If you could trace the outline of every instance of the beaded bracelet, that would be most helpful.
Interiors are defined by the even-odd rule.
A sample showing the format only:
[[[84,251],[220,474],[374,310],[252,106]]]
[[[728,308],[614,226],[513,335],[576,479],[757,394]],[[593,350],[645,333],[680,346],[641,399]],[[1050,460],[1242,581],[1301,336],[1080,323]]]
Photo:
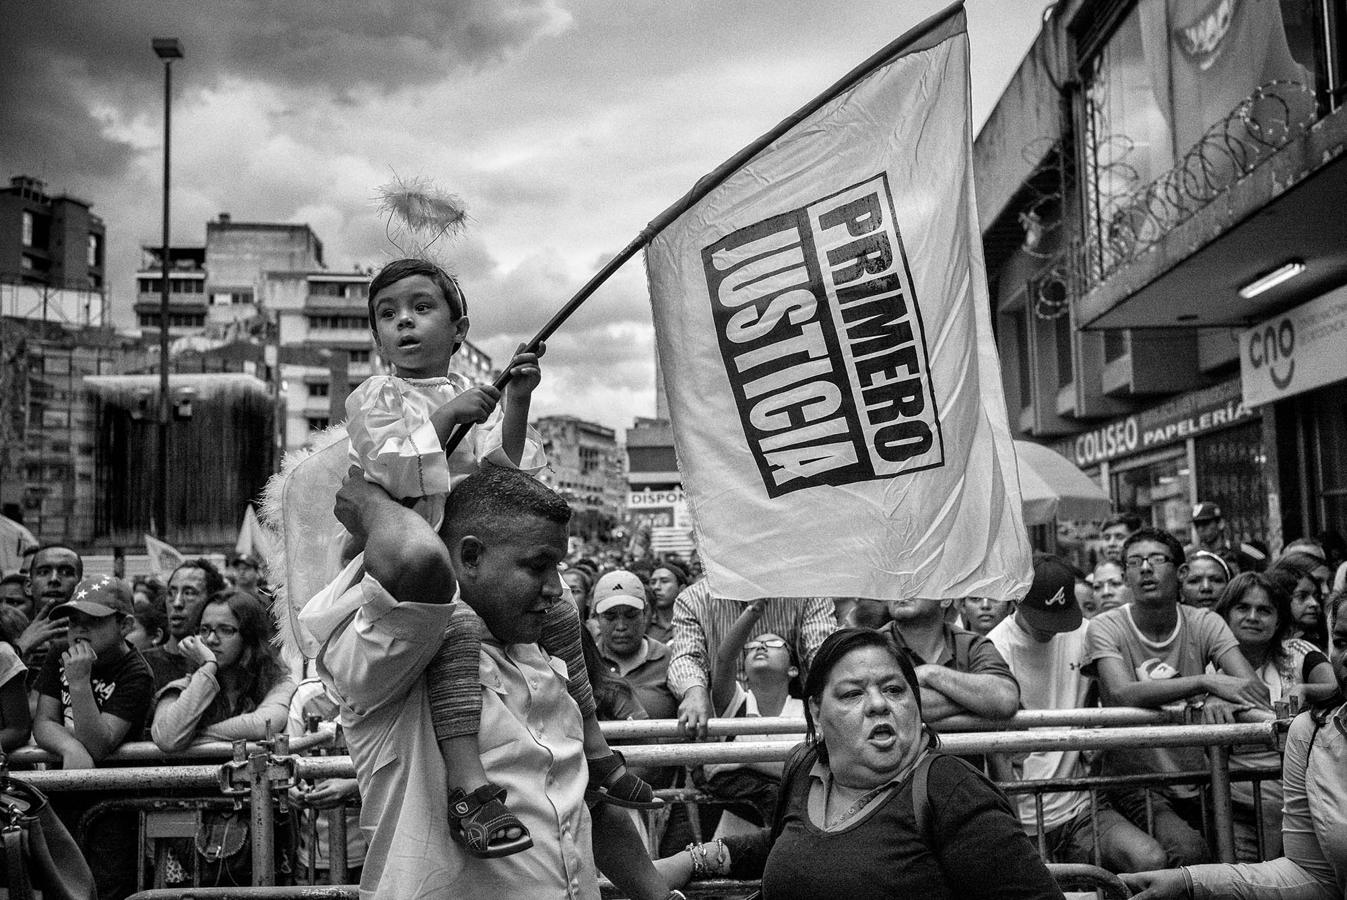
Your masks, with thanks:
[[[692,873],[692,878],[705,878],[722,873],[726,862],[728,852],[723,840],[717,837],[714,841],[717,851],[714,865],[710,859],[707,843],[689,843],[685,849],[689,852],[693,868]]]

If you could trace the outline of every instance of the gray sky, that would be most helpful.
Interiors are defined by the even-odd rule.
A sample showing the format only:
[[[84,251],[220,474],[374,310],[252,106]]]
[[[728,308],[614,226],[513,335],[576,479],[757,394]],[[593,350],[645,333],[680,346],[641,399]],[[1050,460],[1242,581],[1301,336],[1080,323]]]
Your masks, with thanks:
[[[149,46],[152,36],[179,36],[188,56],[174,66],[173,241],[201,245],[207,220],[226,210],[238,221],[307,222],[323,240],[330,268],[379,264],[396,254],[375,211],[374,190],[393,176],[426,175],[465,199],[474,223],[442,256],[464,283],[472,309],[472,339],[501,362],[610,256],[704,174],[899,34],[945,5],[945,0],[760,0],[679,2],[636,0],[371,0],[344,4],[320,0],[220,0],[215,3],[0,0],[0,85],[0,178],[23,173],[46,179],[50,189],[89,199],[107,224],[112,303],[117,324],[130,325],[139,245],[159,242],[162,151],[162,68]],[[642,264],[633,260],[589,301],[551,342],[534,414],[569,413],[623,430],[654,407],[653,339]],[[968,0],[975,123],[982,121],[1037,33],[1044,1]]]

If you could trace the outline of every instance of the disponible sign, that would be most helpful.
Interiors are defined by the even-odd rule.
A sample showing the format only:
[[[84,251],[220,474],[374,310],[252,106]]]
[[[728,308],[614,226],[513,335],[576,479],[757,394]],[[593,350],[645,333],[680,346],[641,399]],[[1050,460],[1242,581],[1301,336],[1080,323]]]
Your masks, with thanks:
[[[687,524],[687,514],[684,490],[679,487],[671,490],[630,492],[627,499],[628,521],[634,528],[643,525],[652,528],[668,528]]]
[[[1287,313],[1246,331],[1240,336],[1240,366],[1244,403],[1251,407],[1291,396],[1347,378],[1347,286],[1333,291]]]

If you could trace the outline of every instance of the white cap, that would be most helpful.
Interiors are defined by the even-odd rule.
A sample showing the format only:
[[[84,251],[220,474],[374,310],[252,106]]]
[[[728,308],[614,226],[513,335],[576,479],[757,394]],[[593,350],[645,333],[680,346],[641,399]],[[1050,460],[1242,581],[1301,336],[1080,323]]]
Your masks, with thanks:
[[[595,614],[601,614],[608,610],[618,606],[627,606],[644,610],[646,597],[644,585],[638,577],[629,571],[617,570],[606,574],[600,578],[594,589],[592,604]]]

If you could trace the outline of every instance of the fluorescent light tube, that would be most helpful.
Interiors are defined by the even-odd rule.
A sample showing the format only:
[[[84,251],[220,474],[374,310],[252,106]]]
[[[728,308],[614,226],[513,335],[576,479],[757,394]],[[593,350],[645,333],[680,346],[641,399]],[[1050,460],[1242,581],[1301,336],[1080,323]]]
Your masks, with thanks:
[[[1240,288],[1238,293],[1244,299],[1251,299],[1303,273],[1306,269],[1305,262],[1298,260],[1292,260],[1273,270],[1257,278]]]

